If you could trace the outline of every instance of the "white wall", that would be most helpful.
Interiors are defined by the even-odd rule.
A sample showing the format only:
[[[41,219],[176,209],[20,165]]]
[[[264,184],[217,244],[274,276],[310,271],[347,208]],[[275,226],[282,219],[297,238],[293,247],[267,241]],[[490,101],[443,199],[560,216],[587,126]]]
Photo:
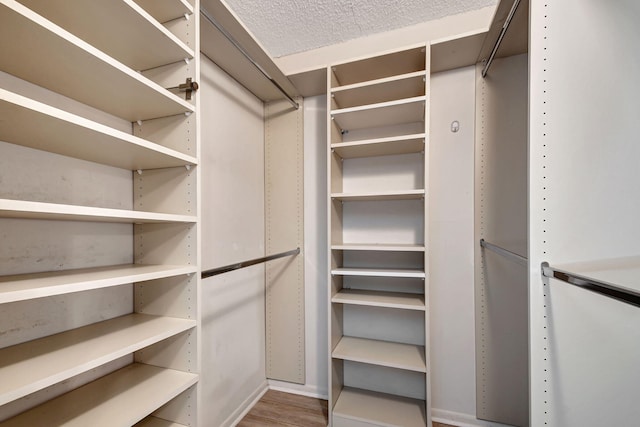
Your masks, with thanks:
[[[304,98],[304,208],[305,302],[305,385],[300,385],[270,380],[269,384],[271,388],[327,399],[328,387],[327,296],[327,272],[326,189],[326,95]]]
[[[263,104],[206,58],[202,56],[201,89],[197,95],[201,97],[202,121],[202,211],[202,258],[203,270],[264,256],[264,151]],[[264,277],[264,265],[258,265],[202,280],[202,326],[201,425],[222,426],[230,425],[266,388],[265,358]]]

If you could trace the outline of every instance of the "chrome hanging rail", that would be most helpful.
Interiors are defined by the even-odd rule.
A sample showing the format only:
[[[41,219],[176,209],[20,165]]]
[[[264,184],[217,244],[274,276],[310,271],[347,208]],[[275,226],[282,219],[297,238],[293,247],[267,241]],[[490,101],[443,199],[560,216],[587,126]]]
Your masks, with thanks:
[[[527,258],[503,248],[485,241],[484,239],[480,239],[480,245],[481,247],[492,251],[504,257],[512,260],[518,263],[527,266],[528,262]]]
[[[507,17],[490,55],[482,71],[482,78],[486,77],[487,74],[490,67],[506,33],[518,7],[520,3],[520,0],[515,0]]]
[[[233,264],[204,271],[200,274],[202,279],[239,269],[262,263],[284,257],[297,255],[301,252],[299,247],[296,249],[264,257]]]
[[[232,35],[225,30],[205,9],[200,9],[201,15],[223,35],[246,59],[267,79],[283,94],[296,110],[300,108],[299,103],[294,100],[280,85],[280,84],[271,77],[246,51],[235,39]]]
[[[578,287],[600,294],[640,308],[640,291],[629,289],[621,288],[617,286],[565,270],[560,269],[549,266],[548,262],[543,262],[541,266],[542,270],[542,274],[544,277],[557,279]]]

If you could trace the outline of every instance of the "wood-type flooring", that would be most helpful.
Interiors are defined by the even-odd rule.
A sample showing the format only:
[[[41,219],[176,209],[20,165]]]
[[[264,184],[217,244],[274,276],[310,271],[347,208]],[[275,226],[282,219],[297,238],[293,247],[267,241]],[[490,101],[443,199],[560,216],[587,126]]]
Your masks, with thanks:
[[[327,416],[327,401],[319,399],[287,393],[273,390],[269,390],[242,420],[237,426],[244,427],[278,426],[297,427],[326,427],[328,423]],[[433,422],[433,427],[453,427],[451,426]]]

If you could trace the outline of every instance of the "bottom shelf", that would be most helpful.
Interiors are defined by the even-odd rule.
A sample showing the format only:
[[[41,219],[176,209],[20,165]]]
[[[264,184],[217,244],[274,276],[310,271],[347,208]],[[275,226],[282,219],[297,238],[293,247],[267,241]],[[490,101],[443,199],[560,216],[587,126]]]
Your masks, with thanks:
[[[383,426],[424,427],[426,423],[425,401],[353,388],[345,387],[341,392],[333,409],[333,425],[337,427],[351,425],[347,420],[355,421],[360,423]]]
[[[151,416],[146,418],[142,421],[134,425],[134,427],[187,427],[187,426],[173,422]]]
[[[15,427],[57,425],[84,427],[89,426],[95,427],[130,426],[141,420],[197,382],[199,376],[195,374],[147,365],[135,363],[112,373],[3,422],[3,427]]]

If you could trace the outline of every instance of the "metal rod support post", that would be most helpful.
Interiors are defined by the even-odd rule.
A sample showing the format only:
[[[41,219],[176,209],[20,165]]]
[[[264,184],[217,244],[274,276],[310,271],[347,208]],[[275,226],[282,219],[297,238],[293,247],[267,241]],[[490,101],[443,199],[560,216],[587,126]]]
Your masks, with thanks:
[[[294,256],[300,254],[300,247],[293,250],[272,255],[260,258],[245,261],[225,266],[207,270],[201,273],[201,278],[203,279],[235,270],[248,267],[254,265],[281,258],[289,256]]]
[[[523,265],[528,265],[528,259],[518,254],[498,246],[485,241],[484,239],[480,239],[480,245],[481,247],[492,251],[504,257]]]
[[[281,87],[279,83],[272,78],[249,54],[235,39],[230,33],[229,33],[204,9],[200,9],[201,15],[223,35],[246,59],[267,79],[277,88],[292,105],[296,110],[300,108],[299,103],[295,101],[292,96],[287,93],[285,89]]]

